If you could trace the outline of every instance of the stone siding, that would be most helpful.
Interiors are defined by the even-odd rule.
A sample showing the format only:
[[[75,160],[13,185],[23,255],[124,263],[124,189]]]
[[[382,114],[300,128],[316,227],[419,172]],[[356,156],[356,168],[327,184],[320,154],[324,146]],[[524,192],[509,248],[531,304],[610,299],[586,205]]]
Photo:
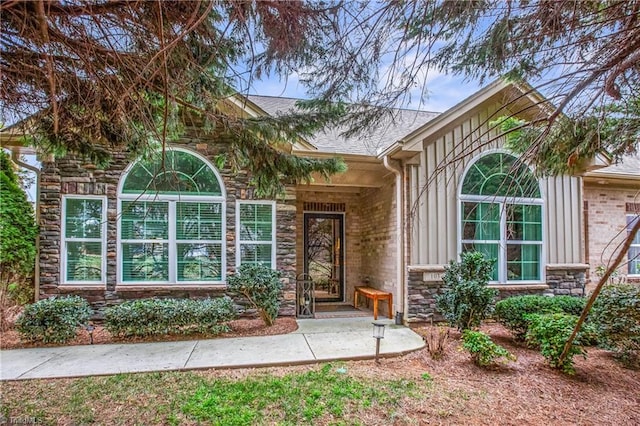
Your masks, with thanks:
[[[408,311],[407,320],[411,322],[430,321],[442,321],[443,317],[436,309],[436,296],[443,292],[443,282],[441,277],[444,272],[444,266],[438,265],[430,265],[425,267],[409,267],[408,274]],[[586,280],[587,265],[555,265],[547,268],[547,277],[546,284],[520,285],[496,285],[490,286],[499,290],[496,301],[509,297],[532,294],[552,296],[561,295],[583,296],[583,291]]]
[[[42,162],[40,197],[40,298],[63,294],[72,294],[84,296],[99,312],[106,306],[119,303],[125,300],[150,297],[200,298],[221,296],[227,293],[224,285],[182,286],[174,284],[142,286],[118,285],[116,275],[118,258],[117,237],[117,209],[118,185],[123,172],[132,161],[125,153],[116,153],[108,168],[104,171],[71,156]],[[60,285],[61,211],[62,196],[67,194],[107,196],[107,246],[106,285]],[[283,274],[284,291],[280,315],[295,315],[296,235],[296,217],[295,190],[290,187],[285,198],[279,199],[276,205],[276,266]],[[235,272],[235,216],[236,200],[254,199],[254,191],[249,182],[249,175],[245,172],[236,172],[227,167],[218,170],[226,189],[226,275]],[[203,139],[193,130],[173,146],[186,148],[198,153],[214,163],[214,158],[226,149],[225,143],[211,139]],[[230,294],[240,307],[246,307],[246,302],[236,295]]]

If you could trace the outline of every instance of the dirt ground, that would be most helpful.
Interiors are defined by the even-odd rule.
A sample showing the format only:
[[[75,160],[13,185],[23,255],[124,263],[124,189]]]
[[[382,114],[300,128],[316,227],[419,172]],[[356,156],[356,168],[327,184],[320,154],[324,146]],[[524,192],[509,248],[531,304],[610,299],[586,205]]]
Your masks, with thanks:
[[[372,379],[402,379],[415,381],[428,388],[425,398],[403,398],[393,424],[402,425],[555,425],[605,425],[628,426],[640,424],[640,371],[626,369],[614,360],[610,352],[589,347],[587,359],[575,357],[576,375],[569,376],[550,368],[537,350],[513,341],[508,331],[498,324],[492,323],[482,327],[494,340],[517,356],[517,361],[489,368],[481,368],[474,365],[467,353],[460,351],[460,334],[452,329],[442,359],[433,360],[426,348],[401,357],[385,358],[378,363],[372,360],[337,363],[351,376]],[[280,318],[274,327],[265,328],[259,320],[239,320],[232,324],[233,331],[220,337],[284,333],[295,330],[296,324],[294,318]],[[256,374],[278,375],[319,368],[315,365],[258,369],[206,370],[195,373],[209,378],[224,377],[237,379]],[[366,410],[358,419],[363,425],[389,425],[388,413],[378,413],[374,410]],[[413,329],[424,336],[431,331],[430,326],[418,326]],[[110,341],[106,332],[96,333],[96,340],[102,343]],[[72,385],[74,378],[55,381],[56,386]],[[86,343],[86,336],[80,336],[76,343]],[[10,386],[24,387],[27,383],[15,382]]]

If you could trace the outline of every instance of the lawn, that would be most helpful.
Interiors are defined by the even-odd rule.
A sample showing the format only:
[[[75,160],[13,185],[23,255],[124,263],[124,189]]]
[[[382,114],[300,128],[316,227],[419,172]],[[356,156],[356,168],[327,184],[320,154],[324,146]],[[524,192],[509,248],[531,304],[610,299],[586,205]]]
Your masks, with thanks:
[[[588,359],[576,358],[576,375],[568,376],[549,368],[538,351],[512,341],[506,330],[495,324],[482,327],[494,340],[517,355],[517,361],[487,369],[474,366],[467,353],[459,351],[459,335],[453,331],[442,360],[433,360],[426,349],[401,357],[384,359],[378,364],[371,360],[277,368],[132,374],[76,379],[34,380],[2,383],[2,415],[16,419],[36,419],[43,424],[79,425],[92,423],[112,425],[191,424],[242,425],[246,424],[383,425],[463,424],[468,425],[640,425],[640,371],[623,369],[605,350],[589,349]]]

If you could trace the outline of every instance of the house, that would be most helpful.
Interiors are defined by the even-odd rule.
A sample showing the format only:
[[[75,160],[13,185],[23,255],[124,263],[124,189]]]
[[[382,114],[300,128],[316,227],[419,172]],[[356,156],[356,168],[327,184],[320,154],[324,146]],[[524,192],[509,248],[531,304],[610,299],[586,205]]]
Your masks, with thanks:
[[[313,278],[316,303],[334,306],[353,303],[355,286],[367,285],[393,294],[392,313],[382,306],[383,313],[407,321],[429,319],[435,312],[435,296],[441,290],[443,267],[463,250],[480,250],[496,260],[491,284],[500,290],[501,297],[518,294],[582,294],[589,272],[585,247],[585,199],[581,177],[562,176],[538,179],[504,147],[504,140],[488,126],[491,120],[511,113],[528,120],[545,113],[543,100],[532,90],[498,80],[442,114],[405,110],[358,138],[344,139],[336,128],[295,144],[293,153],[314,157],[342,156],[349,170],[330,179],[288,187],[285,198],[274,200],[258,199],[251,188],[248,174],[214,166],[214,157],[225,149],[224,143],[199,134],[196,128],[187,128],[183,137],[168,149],[163,172],[158,157],[131,162],[120,152],[106,171],[71,157],[44,159],[39,176],[39,220],[41,229],[38,283],[40,298],[66,293],[83,295],[97,308],[124,300],[145,297],[215,297],[226,293],[225,279],[242,263],[264,263],[283,271],[284,292],[281,315],[295,315],[300,294],[296,280]],[[251,96],[233,101],[241,113],[256,116],[293,109],[295,99]]]
[[[636,154],[625,157],[621,163],[586,173],[583,179],[584,185],[584,219],[585,223],[586,249],[585,257],[590,265],[590,288],[598,281],[598,267],[606,265],[616,256],[614,254],[624,240],[633,223],[640,215],[640,156]],[[636,235],[628,253],[627,258],[618,269],[618,277],[633,283],[640,283],[640,235]]]

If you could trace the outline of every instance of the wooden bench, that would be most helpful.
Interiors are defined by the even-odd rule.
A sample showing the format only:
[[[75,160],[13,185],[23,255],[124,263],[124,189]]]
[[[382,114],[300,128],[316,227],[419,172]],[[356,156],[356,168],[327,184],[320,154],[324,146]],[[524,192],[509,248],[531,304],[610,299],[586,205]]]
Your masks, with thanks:
[[[368,299],[373,300],[374,320],[377,320],[378,312],[378,300],[388,300],[388,310],[389,318],[393,318],[392,313],[392,293],[387,292],[373,288],[365,286],[356,286],[354,294],[354,305],[357,309],[358,303],[358,296],[361,295]]]

